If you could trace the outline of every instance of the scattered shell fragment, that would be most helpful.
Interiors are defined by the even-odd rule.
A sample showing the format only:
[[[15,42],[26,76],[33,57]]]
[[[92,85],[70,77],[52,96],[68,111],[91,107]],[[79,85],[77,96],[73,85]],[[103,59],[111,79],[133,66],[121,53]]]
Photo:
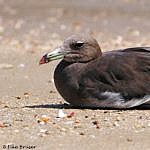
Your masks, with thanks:
[[[67,121],[63,123],[66,124],[67,124],[67,125],[75,123],[72,121]]]
[[[25,98],[29,98],[29,95],[31,95],[27,92],[25,92],[24,95]]]
[[[86,134],[82,132],[78,133],[81,135],[85,135]]]
[[[88,115],[85,115],[85,118],[88,118]]]
[[[79,120],[75,120],[75,122],[73,123],[75,123],[74,127],[75,129],[80,128],[81,128],[81,121]]]
[[[98,130],[100,127],[99,123],[100,122],[96,121],[91,122],[95,125]]]
[[[46,129],[42,129],[41,128],[40,133],[46,133],[48,131]]]
[[[13,131],[16,133],[19,133],[19,130],[17,129]]]
[[[119,127],[120,126],[116,120],[113,124],[113,126]]]
[[[24,68],[25,66],[26,65],[22,63],[17,66],[20,68]]]
[[[41,137],[44,137],[49,134],[50,134],[49,131],[45,129],[41,129],[39,133],[37,134]]]
[[[67,116],[68,115],[64,113],[63,110],[59,110],[58,113],[58,118],[63,118]]]
[[[96,136],[94,135],[90,135],[91,138],[96,138]]]
[[[14,66],[11,64],[0,64],[0,69],[12,69]]]
[[[43,125],[47,123],[48,123],[49,119],[50,118],[45,115],[41,115],[43,116],[36,121],[40,124]]]
[[[130,142],[134,141],[130,138],[127,138],[128,143],[129,142]]]
[[[116,118],[116,122],[117,120],[118,122],[122,120],[121,119],[119,116]]]
[[[75,126],[74,124],[74,129],[81,128],[82,127],[81,124],[76,124]]]
[[[56,93],[56,91],[52,90],[50,90],[49,93]]]
[[[4,123],[0,122],[0,128],[2,128],[7,127],[12,125],[8,125]]]
[[[81,122],[80,120],[75,120],[75,124],[76,122],[77,124]]]
[[[60,128],[61,133],[62,132],[66,132],[66,129],[64,128]]]
[[[75,114],[75,112],[70,112],[67,116],[67,118],[72,118]]]
[[[16,99],[21,99],[21,96],[15,96]]]
[[[39,121],[37,122],[41,125],[45,125],[45,122],[37,120]]]
[[[104,120],[105,121],[109,121],[109,119],[105,117]]]

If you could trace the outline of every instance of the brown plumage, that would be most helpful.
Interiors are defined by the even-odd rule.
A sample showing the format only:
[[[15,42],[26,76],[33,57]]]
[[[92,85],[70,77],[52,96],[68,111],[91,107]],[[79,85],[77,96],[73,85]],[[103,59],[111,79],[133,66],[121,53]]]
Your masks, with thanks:
[[[53,60],[63,58],[63,59],[58,65],[54,73],[54,79],[57,90],[66,101],[76,106],[85,107],[97,107],[120,108],[128,108],[132,107],[137,106],[150,101],[150,47],[137,47],[111,51],[102,53],[100,48],[96,40],[90,36],[78,35],[73,35],[64,41],[64,43],[61,47],[57,48],[54,52],[44,55],[39,64],[47,63]]]

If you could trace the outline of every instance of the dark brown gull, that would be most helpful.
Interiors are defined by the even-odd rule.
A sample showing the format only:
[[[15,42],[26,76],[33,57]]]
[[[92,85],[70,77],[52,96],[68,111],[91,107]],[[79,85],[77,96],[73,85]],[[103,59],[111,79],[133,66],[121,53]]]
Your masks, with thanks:
[[[63,45],[57,48],[52,52],[45,54],[40,61],[40,64],[44,64],[57,59],[62,59],[56,68],[54,74],[54,79],[55,85],[57,89],[60,94],[66,101],[75,106],[82,107],[95,107],[118,108],[128,108],[138,106],[145,103],[150,102],[150,47],[136,47],[117,50],[110,51],[106,52],[102,52],[98,43],[93,37],[77,34],[79,35],[73,35],[68,38],[64,41]]]

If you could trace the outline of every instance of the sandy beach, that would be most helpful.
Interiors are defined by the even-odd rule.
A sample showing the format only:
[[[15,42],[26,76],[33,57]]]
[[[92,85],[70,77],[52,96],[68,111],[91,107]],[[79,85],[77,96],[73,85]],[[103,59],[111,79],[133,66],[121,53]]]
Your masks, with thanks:
[[[78,0],[74,1],[64,0],[60,1],[44,0],[43,1],[37,0],[0,0],[0,77],[0,139],[0,149],[13,149],[56,150],[89,150],[93,149],[104,150],[150,150],[150,107],[148,105],[128,110],[88,109],[75,109],[68,105],[59,94],[55,88],[53,77],[54,70],[59,61],[55,61],[45,65],[39,66],[39,61],[43,54],[52,50],[56,47],[62,44],[63,40],[71,34],[84,32],[92,34],[98,41],[103,51],[135,46],[150,46],[150,21],[149,17],[150,11],[150,1],[145,0],[141,1],[137,0],[115,0],[92,0],[83,1]]]

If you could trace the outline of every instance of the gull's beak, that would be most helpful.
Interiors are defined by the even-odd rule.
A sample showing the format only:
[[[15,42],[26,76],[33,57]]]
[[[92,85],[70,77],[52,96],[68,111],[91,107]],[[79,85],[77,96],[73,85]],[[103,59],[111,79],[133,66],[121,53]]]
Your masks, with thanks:
[[[64,58],[65,55],[69,53],[70,52],[65,50],[61,47],[57,48],[52,52],[45,54],[41,59],[39,63],[40,64],[44,64],[54,60],[60,59]]]

